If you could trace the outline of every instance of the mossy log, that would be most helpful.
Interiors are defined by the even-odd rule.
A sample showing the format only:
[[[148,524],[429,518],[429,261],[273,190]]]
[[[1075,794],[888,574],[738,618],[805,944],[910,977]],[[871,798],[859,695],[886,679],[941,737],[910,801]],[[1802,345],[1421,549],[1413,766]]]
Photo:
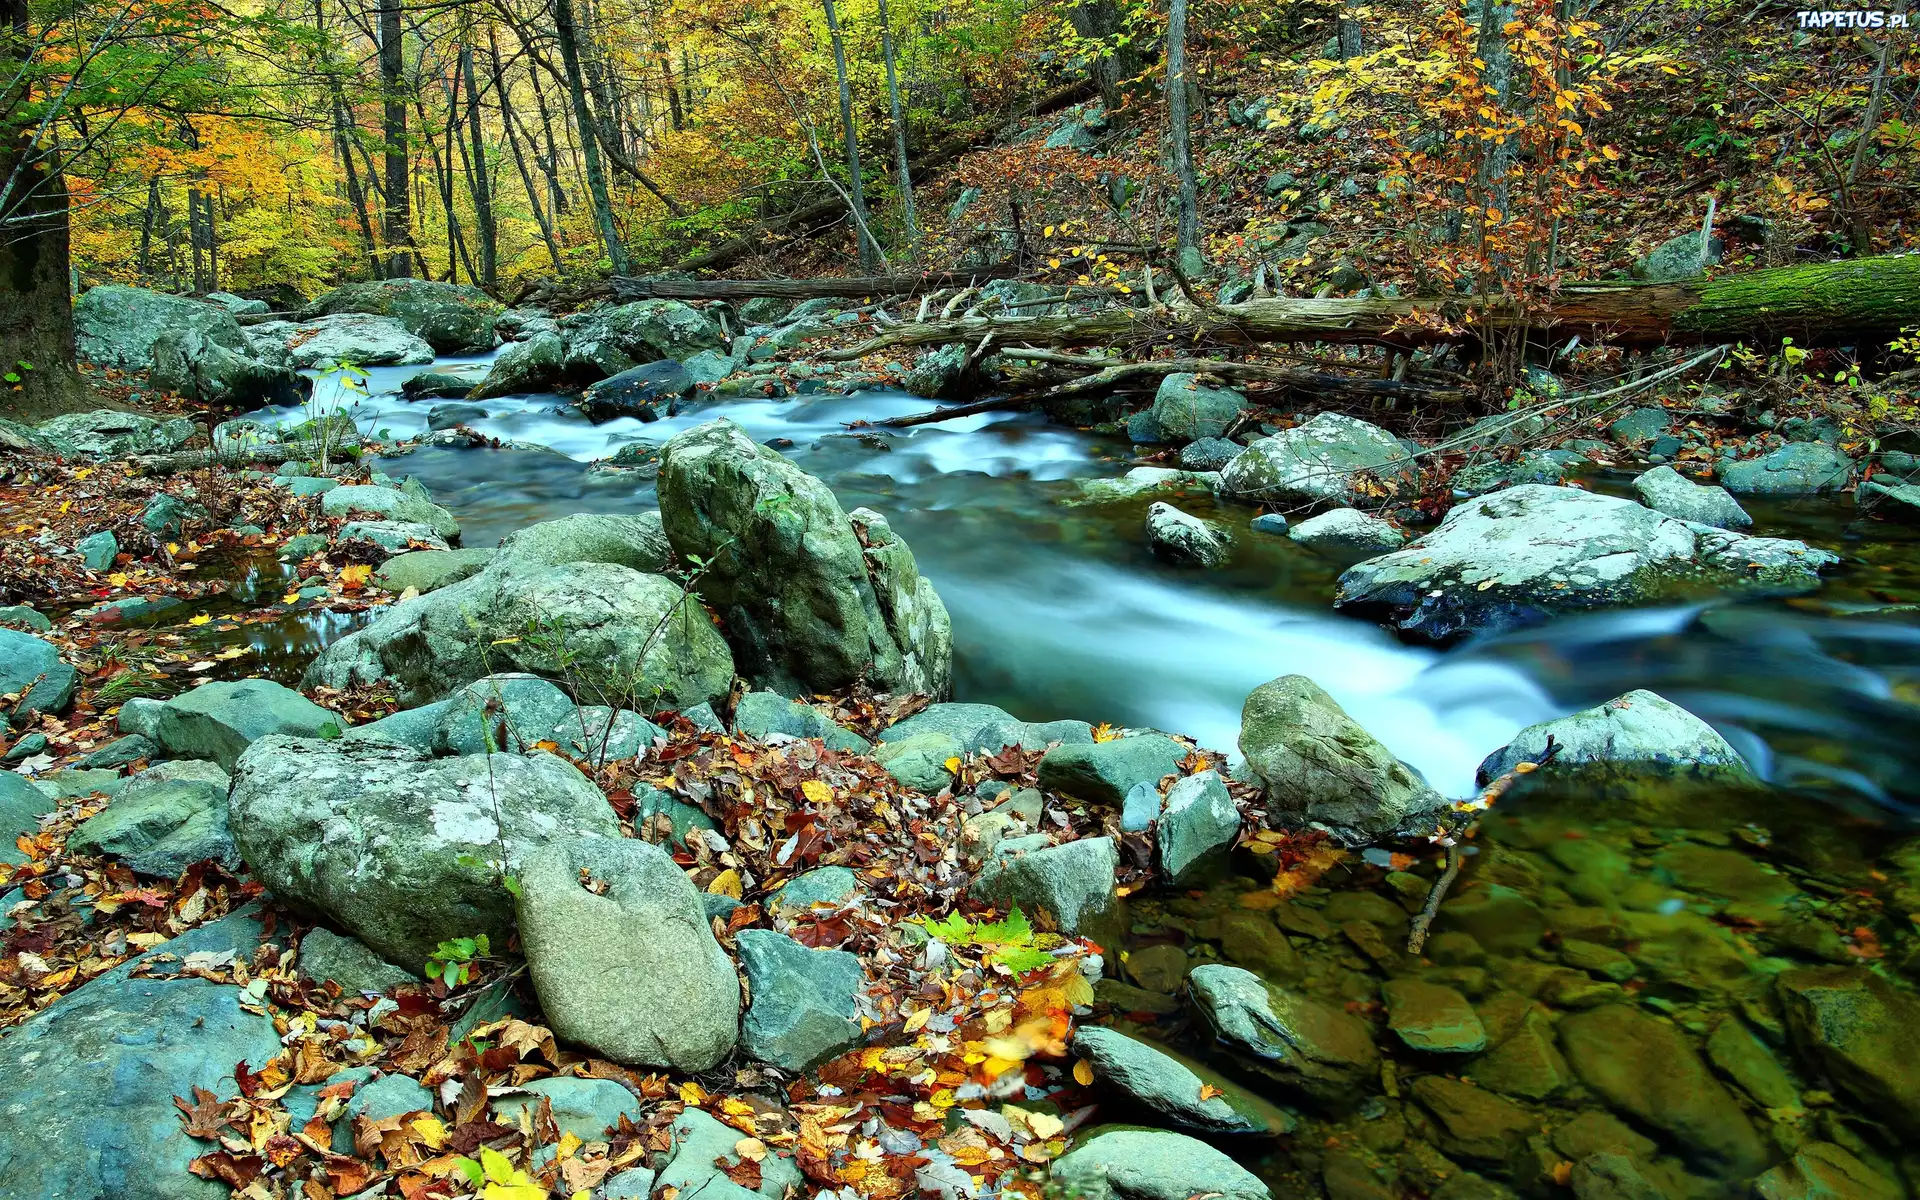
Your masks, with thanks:
[[[1571,337],[1635,347],[1744,341],[1769,347],[1790,336],[1801,346],[1877,342],[1920,322],[1920,255],[1900,255],[1771,269],[1736,275],[1657,284],[1587,284],[1566,287],[1543,308],[1527,312],[1507,303],[1454,299],[1256,299],[1228,305],[1143,309],[1119,308],[1072,316],[962,318],[901,326],[854,346],[820,354],[824,360],[846,360],[889,349],[991,339],[995,345],[1114,345],[1162,343],[1233,345],[1311,341],[1407,347],[1476,338],[1490,332],[1526,330],[1558,340]]]

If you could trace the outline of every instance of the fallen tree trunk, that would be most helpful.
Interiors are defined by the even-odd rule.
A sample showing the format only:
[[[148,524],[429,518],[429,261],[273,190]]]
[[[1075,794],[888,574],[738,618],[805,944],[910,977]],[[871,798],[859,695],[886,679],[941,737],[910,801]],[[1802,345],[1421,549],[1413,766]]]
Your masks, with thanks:
[[[1318,395],[1370,400],[1399,399],[1420,403],[1455,402],[1467,399],[1471,394],[1467,389],[1435,386],[1397,380],[1331,374],[1269,364],[1183,358],[1135,361],[1106,360],[1095,372],[1031,397],[1038,402],[1112,390],[1129,381],[1144,378],[1161,378],[1174,373],[1195,373],[1281,384],[1293,389]],[[1089,366],[1104,360],[1091,360]]]
[[[1801,345],[1832,345],[1889,337],[1920,320],[1920,255],[1900,255],[1764,270],[1741,275],[1667,283],[1569,286],[1536,312],[1469,299],[1263,299],[1193,308],[1115,309],[1087,314],[1051,317],[977,317],[903,325],[852,347],[825,352],[818,357],[838,362],[889,349],[992,339],[996,345],[1119,345],[1142,342],[1237,345],[1305,341],[1378,344],[1402,348],[1475,338],[1484,332],[1528,329],[1557,339],[1571,336],[1629,346],[1747,341],[1769,346],[1788,335]]]
[[[975,286],[988,281],[1018,276],[1019,270],[1015,264],[1001,263],[971,271],[956,271],[917,276],[877,276],[834,278],[744,280],[687,280],[614,277],[608,282],[611,292],[624,301],[659,298],[685,300],[730,300],[769,297],[798,300],[826,297],[848,298],[917,295],[946,288]]]

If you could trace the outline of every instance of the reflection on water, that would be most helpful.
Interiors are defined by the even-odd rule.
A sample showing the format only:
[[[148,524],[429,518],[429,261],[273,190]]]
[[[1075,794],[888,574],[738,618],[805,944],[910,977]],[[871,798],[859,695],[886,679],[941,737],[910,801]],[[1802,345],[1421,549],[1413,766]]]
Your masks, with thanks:
[[[1333,614],[1328,602],[1341,565],[1247,527],[1249,510],[1181,502],[1236,527],[1235,561],[1220,573],[1181,572],[1154,561],[1143,542],[1144,503],[1081,509],[1060,503],[1078,494],[1075,480],[1119,473],[1128,447],[1019,414],[982,414],[910,429],[848,431],[847,424],[924,411],[925,400],[881,392],[698,404],[653,424],[626,417],[594,426],[553,394],[489,400],[477,431],[520,446],[501,450],[430,448],[379,462],[381,470],[416,475],[462,522],[465,545],[489,545],[525,524],[578,511],[631,511],[654,506],[651,472],[588,467],[631,441],[661,445],[676,432],[723,414],[828,482],[846,506],[869,505],[886,513],[946,602],[955,625],[957,695],[1001,704],[1030,719],[1065,717],[1178,730],[1232,752],[1241,702],[1253,686],[1283,673],[1306,673],[1443,791],[1466,794],[1477,761],[1524,725],[1648,686],[1712,721],[1769,779],[1900,808],[1920,798],[1910,764],[1920,635],[1911,624],[1834,613],[1920,596],[1920,562],[1901,532],[1848,526],[1849,512],[1831,500],[1756,507],[1760,532],[1807,538],[1849,557],[1817,599],[1599,614],[1441,652],[1403,645],[1383,630]],[[431,401],[409,402],[396,393],[413,368],[374,368],[356,411],[362,428],[397,437],[423,432]],[[1599,478],[1600,490],[1621,491],[1630,475]],[[258,414],[281,422],[305,418],[304,409]],[[436,362],[477,367],[484,358]]]

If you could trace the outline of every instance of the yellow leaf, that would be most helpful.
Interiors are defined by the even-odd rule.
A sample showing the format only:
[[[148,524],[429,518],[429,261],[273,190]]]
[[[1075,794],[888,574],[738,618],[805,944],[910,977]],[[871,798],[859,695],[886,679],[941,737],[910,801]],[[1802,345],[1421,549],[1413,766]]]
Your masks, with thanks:
[[[741,876],[737,870],[729,868],[719,873],[709,884],[706,890],[708,894],[727,896],[737,900],[742,898],[743,890]]]
[[[411,1129],[432,1149],[439,1150],[446,1144],[447,1132],[445,1125],[437,1118],[431,1115],[424,1115],[411,1122]]]
[[[582,1139],[572,1132],[565,1132],[562,1137],[556,1149],[557,1158],[564,1159],[572,1157],[584,1143]]]
[[[833,793],[831,787],[821,780],[815,779],[810,779],[803,782],[801,786],[802,793],[807,802],[816,805],[826,805],[833,802]]]
[[[169,555],[174,555],[178,553],[180,548],[178,544],[173,542],[168,542],[165,547],[166,551]]]
[[[356,590],[365,586],[371,576],[371,566],[367,564],[352,564],[344,568],[341,573],[341,584],[344,590]]]
[[[679,1086],[678,1093],[682,1102],[690,1106],[696,1106],[702,1104],[708,1097],[707,1091],[694,1081],[688,1081]]]
[[[282,598],[282,603],[289,606],[296,604],[300,598],[299,591],[296,589],[288,591]]]
[[[493,640],[490,645],[507,645],[519,643],[520,639],[518,636],[512,636]]]
[[[201,626],[210,623],[212,619],[209,614],[199,614],[189,619],[188,624],[195,626]]]
[[[1044,1141],[1057,1135],[1063,1131],[1064,1123],[1060,1118],[1046,1113],[1035,1112],[1027,1115],[1027,1125],[1036,1138]]]
[[[72,504],[71,500],[62,501],[59,512],[64,515],[70,511]]]
[[[960,757],[954,756],[947,759],[943,764],[946,770],[951,774],[957,775],[961,768],[962,763]]]
[[[513,1167],[509,1159],[497,1150],[482,1146],[479,1152],[481,1165],[486,1179],[492,1183],[511,1183],[518,1173]]]
[[[520,1183],[507,1184],[489,1183],[481,1194],[483,1200],[548,1200],[549,1194],[545,1188],[536,1183],[529,1181]]]
[[[767,1156],[767,1148],[764,1142],[756,1138],[748,1137],[737,1141],[734,1146],[734,1153],[742,1159],[755,1162],[761,1162]]]
[[[931,1017],[933,1010],[931,1006],[917,1010],[909,1015],[904,1024],[904,1033],[916,1033],[926,1025]]]
[[[108,581],[112,586],[119,587],[125,587],[129,581],[129,576],[124,572],[116,572],[108,575]]]
[[[1094,1074],[1090,1063],[1084,1059],[1078,1059],[1075,1064],[1073,1070],[1073,1079],[1082,1086],[1091,1086],[1094,1081]]]

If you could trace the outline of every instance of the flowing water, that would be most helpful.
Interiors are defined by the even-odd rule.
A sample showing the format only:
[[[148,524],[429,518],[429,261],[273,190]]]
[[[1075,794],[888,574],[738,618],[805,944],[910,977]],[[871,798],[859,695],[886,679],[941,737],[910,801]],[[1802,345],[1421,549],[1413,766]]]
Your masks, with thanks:
[[[1681,1198],[1727,1194],[1763,1167],[1811,1146],[1836,1146],[1902,1195],[1920,1102],[1920,1004],[1859,1015],[1844,1054],[1806,1032],[1807,995],[1920,968],[1920,844],[1900,841],[1920,788],[1920,630],[1909,615],[1870,611],[1920,600],[1920,548],[1908,530],[1856,524],[1845,500],[1752,505],[1759,533],[1803,538],[1845,557],[1815,596],[1594,614],[1443,651],[1411,646],[1329,607],[1340,564],[1248,528],[1249,512],[1189,496],[1181,506],[1232,523],[1239,542],[1230,568],[1208,573],[1167,568],[1146,551],[1142,503],[1072,507],[1079,480],[1122,473],[1128,446],[1022,415],[982,415],[904,430],[847,430],[847,423],[922,411],[927,402],[895,393],[711,403],[649,425],[627,418],[593,426],[554,395],[494,400],[473,428],[518,449],[426,449],[376,463],[389,474],[413,474],[462,522],[464,545],[489,545],[523,525],[577,511],[633,511],[654,506],[651,472],[590,465],[632,440],[662,445],[674,432],[723,414],[830,484],[844,505],[876,507],[907,540],[953,616],[957,699],[994,702],[1031,721],[1066,717],[1175,730],[1232,753],[1245,694],[1275,675],[1305,673],[1443,792],[1468,794],[1476,764],[1520,727],[1646,686],[1712,722],[1774,787],[1763,792],[1518,795],[1486,822],[1424,961],[1399,950],[1439,863],[1350,860],[1285,904],[1266,887],[1275,865],[1240,854],[1184,893],[1135,899],[1117,974],[1140,990],[1110,994],[1109,1021],[1220,1068],[1222,1086],[1283,1102],[1304,1125],[1275,1152],[1264,1142],[1240,1155],[1287,1195],[1499,1197],[1482,1175],[1527,1193]],[[1359,1068],[1352,1096],[1328,1101],[1194,1024],[1170,996],[1192,968],[1237,963],[1334,1011],[1363,1017],[1385,1060]],[[394,438],[423,431],[429,406],[394,394],[412,368],[374,369],[359,424]],[[1409,980],[1472,1002],[1489,1049],[1423,1050],[1378,1022],[1459,1031],[1432,993],[1407,994]],[[292,622],[261,648],[292,668],[339,630]],[[1594,1184],[1592,1154],[1618,1151],[1654,1191]],[[1889,1192],[1801,1187],[1790,1180],[1763,1195],[1864,1197]],[[1629,473],[1590,476],[1589,486],[1628,495]],[[1849,1054],[1872,1060],[1849,1075],[1821,1067]]]

